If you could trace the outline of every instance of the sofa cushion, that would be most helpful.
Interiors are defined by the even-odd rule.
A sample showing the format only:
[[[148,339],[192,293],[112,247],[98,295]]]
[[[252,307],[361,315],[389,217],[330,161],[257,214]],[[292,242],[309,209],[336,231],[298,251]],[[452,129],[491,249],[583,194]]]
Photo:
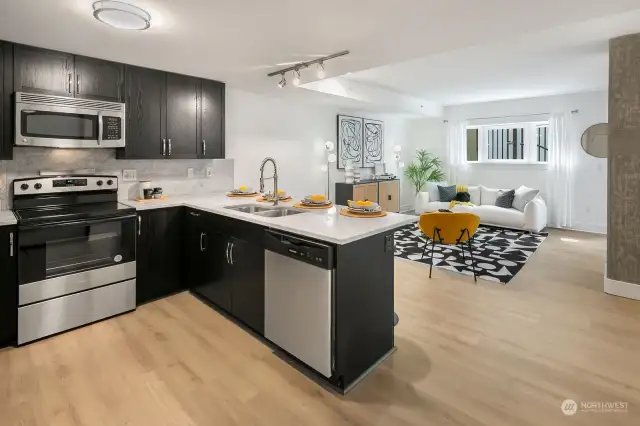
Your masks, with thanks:
[[[495,188],[489,188],[481,185],[481,205],[487,205],[494,206],[497,198],[499,189]]]
[[[515,191],[516,190],[512,189],[507,191],[501,190],[498,191],[498,195],[496,199],[495,205],[502,208],[513,208],[513,201],[515,197]]]
[[[523,212],[527,204],[531,201],[538,195],[540,191],[536,189],[530,188],[523,185],[515,191],[515,197],[513,203],[513,207]]]
[[[438,201],[440,201],[440,195],[438,189],[438,185],[444,186],[448,185],[446,181],[442,181],[444,182],[427,182],[426,187],[429,194],[429,198],[431,202]]]
[[[480,205],[482,206],[476,206],[471,209],[471,212],[479,216],[481,223],[499,225],[499,226],[515,228],[523,228],[525,218],[524,213],[514,208],[503,208],[496,206]]]
[[[475,205],[480,205],[481,203],[481,187],[479,186],[468,186],[468,192],[470,195],[470,202]]]
[[[446,186],[442,186],[438,185],[439,196],[439,200],[442,201],[448,202],[449,201],[455,200],[457,192],[456,187],[456,185]]]

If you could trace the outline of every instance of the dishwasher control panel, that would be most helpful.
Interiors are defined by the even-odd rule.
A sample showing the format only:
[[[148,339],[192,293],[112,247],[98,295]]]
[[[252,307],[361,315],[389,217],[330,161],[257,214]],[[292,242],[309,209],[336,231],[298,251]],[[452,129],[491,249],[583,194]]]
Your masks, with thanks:
[[[317,266],[324,269],[333,269],[333,263],[334,250],[332,246],[327,245],[295,236],[274,231],[265,231],[265,247],[266,249],[297,260]]]

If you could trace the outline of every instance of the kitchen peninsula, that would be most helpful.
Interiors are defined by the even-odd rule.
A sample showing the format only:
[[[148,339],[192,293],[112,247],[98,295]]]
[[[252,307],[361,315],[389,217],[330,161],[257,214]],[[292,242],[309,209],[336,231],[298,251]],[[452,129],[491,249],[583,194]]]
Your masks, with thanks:
[[[146,203],[125,201],[138,210],[138,260],[137,292],[138,304],[189,288],[200,299],[272,345],[278,354],[318,381],[340,392],[346,392],[394,350],[393,313],[394,303],[394,230],[415,221],[415,217],[391,213],[382,218],[362,219],[340,216],[338,209],[293,211],[289,202],[276,207],[268,203],[257,203],[254,198],[232,199],[222,193],[204,196],[186,196]],[[291,210],[289,214],[279,217],[268,217],[276,211]],[[286,333],[275,324],[292,324]],[[298,321],[291,321],[295,314]],[[174,283],[166,283],[174,277]]]

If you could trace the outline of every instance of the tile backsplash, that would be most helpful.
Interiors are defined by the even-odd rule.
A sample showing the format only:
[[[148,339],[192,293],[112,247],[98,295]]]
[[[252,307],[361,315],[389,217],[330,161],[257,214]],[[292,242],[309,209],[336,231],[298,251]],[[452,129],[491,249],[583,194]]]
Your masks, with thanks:
[[[14,147],[14,159],[10,161],[0,161],[0,210],[11,208],[11,197],[10,184],[15,178],[34,177],[41,171],[63,171],[83,169],[94,169],[97,174],[117,175],[120,180],[119,199],[135,198],[138,192],[137,182],[122,182],[122,169],[136,169],[138,180],[152,180],[154,186],[162,187],[165,195],[180,195],[228,190],[233,187],[234,163],[233,159],[213,160],[115,160],[115,149],[64,149],[21,147]],[[205,170],[211,166],[214,174],[207,179]],[[194,168],[193,178],[187,176],[187,168]]]

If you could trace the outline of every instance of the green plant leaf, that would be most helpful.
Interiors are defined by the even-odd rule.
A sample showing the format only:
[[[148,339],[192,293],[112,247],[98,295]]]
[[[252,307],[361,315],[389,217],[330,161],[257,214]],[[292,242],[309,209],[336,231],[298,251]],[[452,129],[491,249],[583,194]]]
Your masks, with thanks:
[[[427,182],[438,182],[443,180],[445,176],[442,170],[442,161],[439,157],[435,156],[424,149],[418,149],[416,152],[417,161],[410,163],[405,170],[405,176],[415,188],[416,193],[420,192]]]

